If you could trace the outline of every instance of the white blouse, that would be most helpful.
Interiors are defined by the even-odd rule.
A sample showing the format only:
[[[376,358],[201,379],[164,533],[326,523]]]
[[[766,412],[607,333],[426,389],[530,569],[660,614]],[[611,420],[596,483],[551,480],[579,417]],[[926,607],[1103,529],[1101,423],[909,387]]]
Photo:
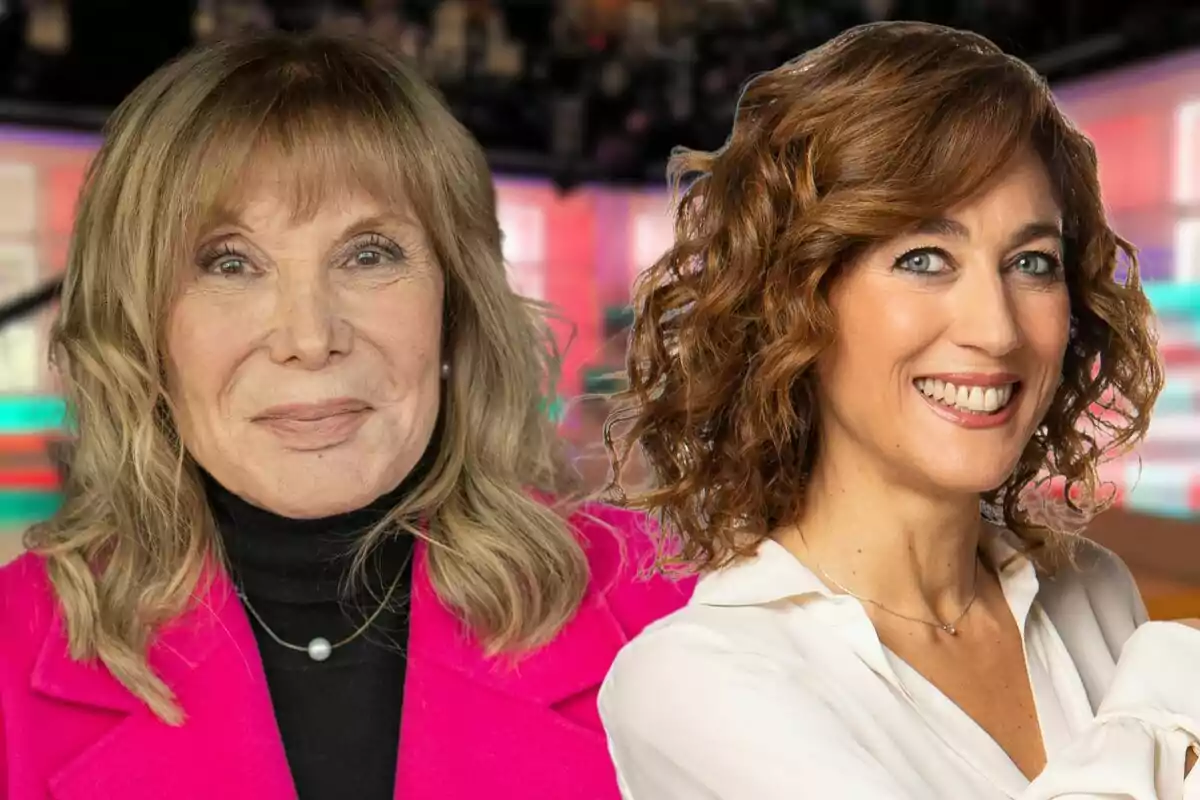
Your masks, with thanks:
[[[1040,582],[1034,566],[999,533],[984,542],[985,553],[999,574],[1002,590],[1023,633],[1029,674],[1048,760],[1044,773],[1031,784],[990,736],[930,682],[883,646],[860,602],[830,590],[777,542],[764,541],[756,557],[700,579],[691,604],[649,628],[620,653],[601,691],[599,704],[624,799],[631,800],[844,800],[1018,799],[1200,800],[1200,767],[1184,780],[1185,752],[1200,739],[1200,632],[1178,623],[1149,622],[1128,569],[1111,553],[1089,542],[1080,546],[1079,567]]]

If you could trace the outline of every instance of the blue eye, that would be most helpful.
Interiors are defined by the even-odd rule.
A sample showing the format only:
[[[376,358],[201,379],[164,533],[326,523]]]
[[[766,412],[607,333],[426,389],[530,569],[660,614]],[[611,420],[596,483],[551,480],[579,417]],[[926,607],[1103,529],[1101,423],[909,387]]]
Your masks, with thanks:
[[[1057,256],[1046,252],[1033,251],[1019,254],[1011,265],[1016,271],[1036,277],[1049,277],[1058,274],[1061,268],[1060,262]]]
[[[950,269],[948,260],[940,251],[929,249],[916,249],[908,252],[898,258],[895,263],[895,268],[900,270],[923,275],[934,275],[944,273]]]

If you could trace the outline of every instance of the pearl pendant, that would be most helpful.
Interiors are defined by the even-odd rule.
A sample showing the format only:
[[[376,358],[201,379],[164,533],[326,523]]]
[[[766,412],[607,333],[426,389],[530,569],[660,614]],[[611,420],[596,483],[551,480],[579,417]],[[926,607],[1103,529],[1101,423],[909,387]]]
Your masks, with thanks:
[[[307,646],[307,653],[311,660],[318,662],[323,662],[329,658],[333,649],[331,643],[326,639],[322,637],[316,637],[309,642]]]
[[[952,636],[957,636],[957,628],[953,625],[945,625],[941,627],[946,633]],[[310,647],[311,650],[311,644]]]

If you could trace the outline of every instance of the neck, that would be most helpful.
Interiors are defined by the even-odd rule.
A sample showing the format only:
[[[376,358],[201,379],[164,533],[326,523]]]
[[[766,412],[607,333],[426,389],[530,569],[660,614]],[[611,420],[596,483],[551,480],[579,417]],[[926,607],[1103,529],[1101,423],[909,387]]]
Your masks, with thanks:
[[[876,602],[893,611],[924,618],[953,619],[973,597],[976,591],[977,555],[984,527],[977,495],[939,496],[899,484],[871,470],[848,468],[829,458],[820,460],[807,486],[804,509],[796,522],[780,531],[777,540],[816,573],[837,583],[843,589]]]
[[[320,519],[291,519],[255,506],[223,486],[206,473],[202,475],[208,500],[233,579],[248,596],[290,603],[318,603],[342,600],[348,589],[356,587],[349,570],[357,552],[362,546],[365,534],[384,520],[385,516],[407,498],[426,473],[433,458],[428,452],[399,486],[360,509]],[[409,567],[414,543],[410,535],[389,533],[378,543],[365,563],[364,583],[356,588],[375,597],[392,585],[398,572]]]

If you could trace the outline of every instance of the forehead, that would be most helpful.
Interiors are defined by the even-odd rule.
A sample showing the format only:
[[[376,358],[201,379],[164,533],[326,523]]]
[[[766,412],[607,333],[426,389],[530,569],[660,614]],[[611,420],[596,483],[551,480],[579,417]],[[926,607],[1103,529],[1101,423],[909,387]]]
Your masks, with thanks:
[[[213,193],[211,201],[201,212],[200,236],[217,228],[235,225],[255,230],[276,227],[296,227],[317,223],[323,226],[349,225],[369,217],[420,228],[407,192],[399,180],[386,190],[374,182],[361,180],[351,171],[316,170],[294,158],[269,153],[249,161],[239,180]]]
[[[1032,222],[1061,222],[1062,210],[1053,182],[1043,161],[1031,151],[1023,150],[997,172],[992,181],[970,198],[947,211],[946,217],[964,222],[969,228],[982,227],[1024,226]]]

